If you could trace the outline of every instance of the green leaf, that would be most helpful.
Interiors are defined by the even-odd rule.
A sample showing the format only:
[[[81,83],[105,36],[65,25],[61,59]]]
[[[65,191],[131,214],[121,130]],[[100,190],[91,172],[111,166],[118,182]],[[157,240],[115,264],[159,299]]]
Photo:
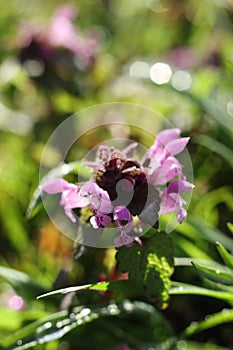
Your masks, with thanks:
[[[41,192],[42,192],[40,188],[38,187],[34,192],[31,200],[28,206],[26,213],[26,217],[27,219],[31,219],[41,210],[42,206]]]
[[[216,241],[220,242],[222,245],[226,247],[233,253],[233,240],[215,227],[211,226],[208,222],[204,220],[199,216],[189,216],[189,222],[196,230],[199,235],[204,237],[206,240],[211,242],[216,243]]]
[[[25,322],[37,320],[40,318],[47,316],[47,312],[40,310],[33,310],[35,309],[17,311],[7,308],[0,308],[0,316],[1,314],[0,321],[0,330],[5,330],[9,332],[15,331],[20,328],[21,328],[22,323]]]
[[[227,222],[227,226],[230,232],[233,234],[233,224],[229,222],[228,224]]]
[[[211,266],[206,266],[202,264],[193,261],[192,263],[195,268],[203,275],[207,278],[216,282],[217,282],[229,285],[233,285],[233,272],[231,272],[228,268],[216,263],[211,262]]]
[[[183,345],[183,349],[188,350],[224,350],[228,350],[230,349],[225,347],[214,345],[216,344],[208,343],[202,343],[191,341],[184,340],[180,340],[179,342],[178,340],[178,345],[181,350]]]
[[[203,331],[219,325],[223,325],[225,323],[233,322],[233,309],[224,309],[220,312],[216,313],[212,315],[207,315],[203,321],[197,322],[192,322],[183,332],[181,337],[184,338],[189,337],[201,331]]]
[[[233,293],[231,292],[227,292],[223,291],[213,290],[201,287],[188,284],[181,282],[172,282],[171,288],[169,292],[170,295],[198,295],[202,296],[211,297],[229,302],[233,302]]]
[[[206,147],[212,151],[217,153],[218,154],[227,161],[232,168],[233,168],[233,163],[232,150],[228,147],[221,143],[206,135],[198,135],[196,138],[197,142],[202,145]]]
[[[129,281],[135,286],[137,293],[145,295],[156,303],[159,308],[166,308],[169,299],[170,277],[173,272],[173,248],[171,240],[166,233],[158,232],[160,233],[155,232],[152,238],[143,239],[141,245],[135,242],[133,244],[130,248],[124,246],[119,249],[116,255],[116,258],[119,263],[120,270],[123,272],[129,272]]]
[[[10,283],[14,290],[21,296],[29,301],[32,301],[32,299],[36,298],[37,295],[46,292],[45,288],[38,284],[33,280],[26,274],[22,272],[6,267],[2,266],[0,266],[0,267],[0,276]]]
[[[194,257],[203,260],[205,260],[212,259],[207,255],[208,254],[188,239],[187,238],[182,236],[183,235],[177,235],[177,236],[175,239],[174,245],[183,251],[185,255],[192,257]]]
[[[84,166],[78,161],[76,162],[72,162],[68,164],[64,163],[61,164],[55,168],[54,168],[50,171],[42,178],[41,183],[43,183],[58,177],[61,178],[68,174],[73,172],[78,174],[83,177],[88,178],[90,175],[90,169]],[[36,215],[40,209],[42,204],[41,195],[41,190],[39,186],[35,191],[33,195],[30,203],[27,209],[26,214],[27,219],[30,219]]]
[[[77,307],[73,309],[68,314],[68,311],[62,311],[51,315],[38,321],[32,323],[6,339],[2,343],[5,347],[6,350],[22,350],[34,347],[39,344],[44,344],[61,338],[66,334],[78,327],[91,322],[101,317],[112,316],[122,316],[130,314],[134,314],[143,315],[152,319],[155,325],[157,325],[164,329],[166,338],[172,335],[171,329],[163,317],[152,305],[137,301],[130,301],[126,300],[120,303],[111,303],[105,306],[97,307]]]
[[[192,93],[187,91],[180,91],[179,94],[189,97],[194,103],[196,103],[201,110],[208,113],[211,117],[215,119],[219,124],[223,126],[231,132],[233,129],[233,121],[228,117],[225,109],[219,104],[214,101],[214,99],[204,100],[203,100],[196,96]],[[172,85],[168,85],[169,88]]]
[[[221,256],[223,260],[227,267],[228,266],[232,271],[233,269],[233,256],[229,254],[227,250],[218,242],[216,244],[218,251]]]
[[[36,298],[38,299],[59,294],[65,294],[73,292],[83,292],[88,290],[97,291],[106,291],[119,293],[123,293],[128,295],[130,294],[134,294],[135,292],[133,285],[127,280],[116,280],[112,281],[109,281],[101,282],[94,284],[90,284],[79,286],[74,286],[52,291],[39,296]]]

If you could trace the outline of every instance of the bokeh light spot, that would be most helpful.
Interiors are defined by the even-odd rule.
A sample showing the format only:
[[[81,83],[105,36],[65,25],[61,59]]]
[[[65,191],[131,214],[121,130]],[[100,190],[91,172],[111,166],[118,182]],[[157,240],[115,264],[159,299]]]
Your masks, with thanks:
[[[163,84],[168,83],[171,78],[172,72],[172,71],[169,65],[164,63],[158,62],[151,67],[150,72],[150,77],[152,81],[159,85]]]
[[[133,63],[130,68],[129,71],[130,76],[142,78],[146,78],[150,77],[150,69],[149,65],[145,62],[141,61],[137,61]]]
[[[24,302],[23,298],[17,295],[14,295],[9,299],[8,304],[10,308],[17,311],[22,309],[24,306]]]
[[[180,70],[176,72],[175,72],[172,77],[171,81],[172,85],[176,90],[180,91],[184,91],[189,89],[192,83],[192,79],[191,74],[186,71]]]

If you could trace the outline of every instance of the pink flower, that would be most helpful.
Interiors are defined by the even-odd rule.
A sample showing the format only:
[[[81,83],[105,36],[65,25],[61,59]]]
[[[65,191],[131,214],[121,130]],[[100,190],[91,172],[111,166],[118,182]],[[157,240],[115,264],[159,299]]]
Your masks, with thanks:
[[[76,43],[77,39],[77,35],[76,30],[72,22],[75,18],[77,14],[76,10],[73,6],[69,5],[63,5],[57,9],[50,22],[48,28],[47,38],[49,42],[52,46],[63,47],[73,51],[73,48]]]
[[[82,68],[86,69],[90,64],[97,50],[98,40],[94,33],[90,33],[85,35],[81,35],[76,28],[73,23],[73,21],[77,15],[77,10],[71,5],[67,4],[62,6],[57,9],[48,26],[46,35],[47,39],[51,46],[65,48],[74,54],[77,58],[82,67]]]
[[[81,187],[80,192],[80,196],[88,201],[88,203],[94,211],[97,211],[103,213],[110,213],[112,209],[112,205],[107,192],[102,189],[95,183],[91,181],[89,181]]]
[[[21,44],[20,52],[19,56],[22,63],[27,67],[27,61],[34,60],[38,61],[41,65],[41,75],[51,73],[59,75],[61,63],[65,67],[68,72],[68,66],[84,71],[88,70],[92,67],[101,39],[100,34],[97,30],[89,29],[85,33],[81,33],[73,22],[77,15],[77,11],[75,7],[69,4],[65,4],[57,8],[47,25],[43,26],[36,26],[26,22],[21,31],[21,36],[20,40]]]
[[[133,154],[136,144],[132,144],[125,149],[121,151],[105,145],[100,146],[97,153],[95,162],[85,164],[92,168],[94,176],[92,180],[87,182],[81,186],[71,184],[62,179],[56,179],[42,185],[41,189],[50,194],[61,193],[61,198],[60,203],[64,208],[65,213],[74,223],[76,219],[71,209],[89,206],[92,212],[90,219],[90,223],[94,229],[106,227],[112,225],[117,228],[119,235],[114,239],[115,247],[123,245],[131,246],[135,234],[133,217],[137,216],[140,221],[157,229],[159,215],[164,215],[172,212],[176,213],[177,222],[180,224],[186,219],[187,213],[183,206],[186,202],[182,196],[182,194],[193,189],[194,185],[186,181],[183,171],[183,165],[177,160],[176,155],[182,152],[188,143],[189,138],[180,138],[180,129],[168,129],[159,133],[154,143],[146,153],[141,162],[139,162],[133,159]]]
[[[112,205],[107,192],[102,189],[95,183],[90,181],[83,185],[83,186],[80,190],[80,197],[85,198],[95,214],[95,215],[91,217],[90,222],[94,228],[104,227],[109,226],[111,222],[111,218],[106,214],[109,214],[112,210]]]
[[[164,185],[174,178],[178,176],[182,176],[182,166],[178,160],[174,156],[182,152],[185,148],[190,138],[180,138],[180,129],[168,129],[163,131],[158,134],[154,144],[150,148],[146,155],[144,156],[143,161],[144,166],[148,166],[148,182],[154,185]]]
[[[106,191],[102,190],[98,185],[91,181],[84,184],[81,188],[62,179],[55,179],[41,185],[41,189],[49,194],[62,193],[60,203],[63,207],[66,215],[72,222],[76,222],[76,219],[71,209],[78,208],[82,208],[88,206],[90,206],[93,211],[96,215],[91,219],[91,223],[95,229],[96,228],[102,225],[105,226],[109,226],[111,219],[106,214],[111,212],[112,206],[111,202]]]
[[[177,180],[171,183],[170,183],[168,187],[164,190],[161,197],[160,214],[166,214],[172,212],[177,211],[177,219],[178,223],[182,223],[182,221],[186,219],[187,215],[186,211],[182,206],[187,203],[185,201],[181,196],[180,193],[183,193],[192,189],[193,189],[194,185],[186,181],[181,180]]]
[[[182,223],[182,221],[186,219],[187,215],[186,211],[182,206],[186,203],[180,194],[190,190],[195,186],[185,181],[185,177],[182,172],[183,165],[174,157],[184,150],[190,138],[180,138],[180,129],[168,129],[159,133],[155,141],[155,142],[144,157],[143,161],[148,170],[148,182],[157,187],[168,184],[168,187],[163,192],[161,196],[161,201],[159,214],[162,215],[173,211],[177,211],[177,219],[178,223]],[[170,183],[169,182],[177,178],[181,180]]]
[[[52,180],[47,182],[41,185],[41,189],[49,194],[54,194],[61,193],[61,198],[60,203],[64,208],[65,213],[68,218],[73,222],[76,222],[76,218],[71,209],[84,207],[88,205],[88,201],[79,194],[79,189],[76,185],[69,183],[63,179],[54,179]]]
[[[128,235],[132,229],[133,223],[133,218],[130,212],[126,207],[122,206],[116,206],[114,210],[114,213],[113,218],[118,229],[120,233],[120,236],[116,237],[114,241],[116,247],[124,245],[129,245],[133,242],[133,238]]]

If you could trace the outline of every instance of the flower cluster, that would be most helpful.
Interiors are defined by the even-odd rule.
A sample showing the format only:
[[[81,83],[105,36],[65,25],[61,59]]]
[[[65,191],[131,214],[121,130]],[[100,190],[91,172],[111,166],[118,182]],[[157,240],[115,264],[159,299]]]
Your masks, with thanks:
[[[95,29],[90,29],[84,33],[80,32],[73,22],[77,15],[77,11],[73,5],[66,4],[57,8],[50,21],[46,26],[36,26],[29,23],[22,27],[20,41],[20,50],[19,57],[21,62],[30,76],[35,79],[43,76],[50,80],[55,77],[60,78],[55,80],[53,85],[56,85],[60,82],[69,78],[69,74],[72,74],[75,69],[80,73],[91,69],[93,65],[100,42],[100,33]],[[45,84],[44,79],[41,83]]]
[[[115,226],[120,234],[115,239],[115,246],[129,245],[133,239],[131,234],[134,227],[134,217],[137,217],[140,221],[156,228],[158,227],[158,217],[167,213],[176,212],[177,221],[180,223],[187,218],[187,213],[183,206],[186,203],[181,194],[190,190],[194,187],[192,183],[187,182],[182,171],[182,165],[175,156],[183,151],[190,138],[180,138],[180,129],[168,129],[159,133],[154,143],[145,154],[141,162],[134,160],[133,157],[134,150],[137,144],[132,144],[121,151],[115,149],[104,145],[100,146],[97,152],[95,162],[91,162],[84,164],[92,169],[93,178],[89,181],[82,185],[69,183],[63,179],[54,179],[41,185],[41,189],[50,194],[61,193],[60,205],[64,207],[65,215],[73,222],[77,221],[72,209],[88,207],[91,213],[89,218],[90,224],[94,229]]]

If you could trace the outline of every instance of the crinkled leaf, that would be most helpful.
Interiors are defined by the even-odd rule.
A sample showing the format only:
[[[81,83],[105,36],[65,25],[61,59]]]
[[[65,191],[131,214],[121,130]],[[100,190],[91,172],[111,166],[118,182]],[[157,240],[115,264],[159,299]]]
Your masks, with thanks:
[[[206,266],[202,264],[196,262],[192,262],[193,266],[198,270],[198,272],[207,278],[216,282],[217,282],[229,285],[233,285],[233,272],[226,267],[216,263],[211,263],[211,265],[210,266]]]
[[[59,294],[65,294],[73,292],[77,293],[79,292],[83,292],[88,290],[93,291],[105,291],[118,293],[122,293],[125,295],[131,295],[135,294],[134,286],[127,280],[116,280],[112,281],[109,281],[101,282],[94,284],[90,284],[79,286],[74,286],[60,289],[49,292],[39,296],[36,298],[38,299],[49,296],[51,296]]]
[[[15,270],[7,267],[1,266],[0,267],[0,276],[4,278],[8,283],[10,283],[14,290],[21,296],[29,301],[30,301],[35,298],[39,294],[47,292],[46,288],[45,288],[38,284],[33,280],[26,274],[20,271]]]
[[[117,253],[116,258],[119,263],[120,270],[123,272],[129,272],[129,281],[133,283],[138,293],[145,294],[147,297],[156,302],[157,306],[164,309],[167,305],[169,299],[170,277],[173,271],[173,248],[171,240],[166,233],[158,232],[160,233],[155,232],[153,237],[143,239],[141,245],[135,242],[133,244],[130,248],[124,246],[119,249]]]
[[[233,256],[229,254],[227,250],[218,242],[216,244],[218,251],[227,267],[231,269],[232,271],[233,269]]]
[[[86,307],[80,306],[69,311],[62,311],[51,315],[38,321],[34,322],[20,330],[3,341],[2,345],[4,345],[6,350],[22,350],[31,348],[36,346],[39,344],[44,344],[61,338],[68,333],[78,327],[91,322],[101,317],[112,316],[122,316],[130,314],[135,314],[147,316],[153,319],[154,324],[157,325],[163,329],[166,338],[172,335],[170,327],[159,312],[151,305],[138,301],[132,301],[126,300],[120,303],[111,303],[105,306],[98,307]]]

